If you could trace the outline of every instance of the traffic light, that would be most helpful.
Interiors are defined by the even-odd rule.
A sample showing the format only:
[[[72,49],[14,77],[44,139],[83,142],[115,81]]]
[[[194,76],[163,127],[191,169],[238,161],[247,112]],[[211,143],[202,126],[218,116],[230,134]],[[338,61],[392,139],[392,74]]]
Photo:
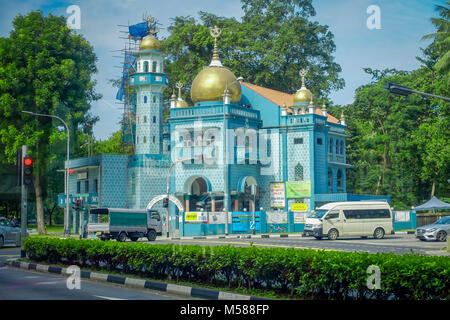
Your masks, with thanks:
[[[168,198],[164,198],[163,201],[163,207],[167,208],[169,203],[169,199]]]
[[[74,205],[73,209],[77,211],[82,210],[83,208],[83,201],[81,199],[77,199]]]
[[[26,155],[24,158],[23,163],[23,184],[27,186],[32,185],[33,181],[33,160],[30,156]]]

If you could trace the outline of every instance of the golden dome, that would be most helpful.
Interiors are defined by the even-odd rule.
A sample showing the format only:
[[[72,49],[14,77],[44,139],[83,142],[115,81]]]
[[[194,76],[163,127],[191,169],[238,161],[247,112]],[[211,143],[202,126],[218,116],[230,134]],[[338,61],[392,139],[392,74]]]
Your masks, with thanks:
[[[140,44],[139,47],[140,50],[161,50],[161,45],[158,39],[153,36],[149,35],[147,35],[142,39]]]
[[[302,87],[295,93],[294,98],[294,104],[297,103],[309,103],[313,98],[313,96],[310,90],[309,91],[306,87]]]
[[[205,101],[222,101],[224,92],[227,86],[231,94],[230,101],[236,103],[240,102],[241,98],[241,87],[235,76],[228,68],[221,66],[208,66],[201,71],[195,78],[191,87],[191,98],[194,103]]]
[[[181,99],[177,99],[176,106],[176,108],[184,108],[188,107],[188,103],[185,100]]]

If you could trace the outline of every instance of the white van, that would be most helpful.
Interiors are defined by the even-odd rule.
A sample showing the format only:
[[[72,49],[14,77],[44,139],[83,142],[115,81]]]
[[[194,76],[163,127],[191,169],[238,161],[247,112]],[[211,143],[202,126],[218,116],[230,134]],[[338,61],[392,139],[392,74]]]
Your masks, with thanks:
[[[346,237],[360,236],[364,238],[372,235],[376,239],[382,239],[385,234],[394,234],[393,227],[393,221],[391,209],[387,202],[353,201],[355,202],[339,202],[329,203],[320,207],[310,215],[306,219],[304,231],[304,235],[309,236],[314,236],[317,240],[327,236],[329,240],[334,240],[341,236]]]

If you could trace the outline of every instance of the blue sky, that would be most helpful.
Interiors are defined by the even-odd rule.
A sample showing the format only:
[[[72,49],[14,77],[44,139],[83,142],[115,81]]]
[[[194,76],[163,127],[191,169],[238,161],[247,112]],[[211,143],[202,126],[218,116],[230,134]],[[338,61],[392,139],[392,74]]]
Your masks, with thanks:
[[[354,92],[357,87],[370,81],[370,77],[363,72],[362,68],[368,67],[377,69],[394,68],[405,70],[412,70],[420,66],[415,57],[420,55],[420,47],[426,47],[429,42],[421,40],[422,36],[435,31],[429,19],[436,15],[434,4],[444,4],[446,0],[312,0],[317,13],[312,19],[328,26],[335,37],[336,50],[334,60],[342,66],[342,76],[346,83],[345,88],[332,93],[330,97],[336,104],[347,104],[353,102]],[[14,16],[33,10],[40,9],[45,13],[68,16],[66,9],[71,5],[78,5],[81,10],[81,28],[78,32],[84,35],[93,46],[98,58],[97,90],[104,98],[92,104],[92,113],[101,117],[94,129],[96,139],[105,139],[120,128],[118,123],[122,112],[115,98],[116,89],[111,87],[107,80],[120,77],[120,59],[112,57],[117,54],[111,51],[123,48],[125,40],[118,38],[121,36],[119,24],[125,25],[141,22],[143,13],[147,12],[158,19],[161,24],[160,38],[167,36],[167,28],[174,16],[196,16],[199,11],[209,12],[222,16],[240,18],[243,14],[239,0],[220,1],[216,0],[158,0],[100,0],[62,1],[28,0],[18,1],[0,0],[0,37],[8,36],[11,29]],[[381,29],[369,30],[365,24],[370,15],[366,11],[370,5],[377,5],[380,9]]]

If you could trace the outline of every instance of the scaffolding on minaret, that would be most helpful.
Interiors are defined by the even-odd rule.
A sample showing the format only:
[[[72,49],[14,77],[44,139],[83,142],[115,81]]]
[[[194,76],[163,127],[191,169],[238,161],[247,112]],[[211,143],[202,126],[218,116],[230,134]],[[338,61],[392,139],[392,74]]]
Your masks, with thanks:
[[[126,41],[123,49],[114,51],[116,52],[120,52],[120,56],[113,56],[121,59],[121,67],[122,73],[120,86],[116,95],[116,99],[120,101],[115,103],[122,105],[123,113],[121,122],[122,138],[122,144],[131,146],[134,154],[135,150],[136,140],[136,97],[135,90],[129,84],[130,75],[136,72],[136,61],[135,54],[139,49],[139,42],[151,31],[155,32],[157,23],[155,19],[145,14],[143,17],[144,22],[132,25],[118,25],[121,29],[119,32],[126,35],[125,37],[121,36],[120,39],[125,39]]]

